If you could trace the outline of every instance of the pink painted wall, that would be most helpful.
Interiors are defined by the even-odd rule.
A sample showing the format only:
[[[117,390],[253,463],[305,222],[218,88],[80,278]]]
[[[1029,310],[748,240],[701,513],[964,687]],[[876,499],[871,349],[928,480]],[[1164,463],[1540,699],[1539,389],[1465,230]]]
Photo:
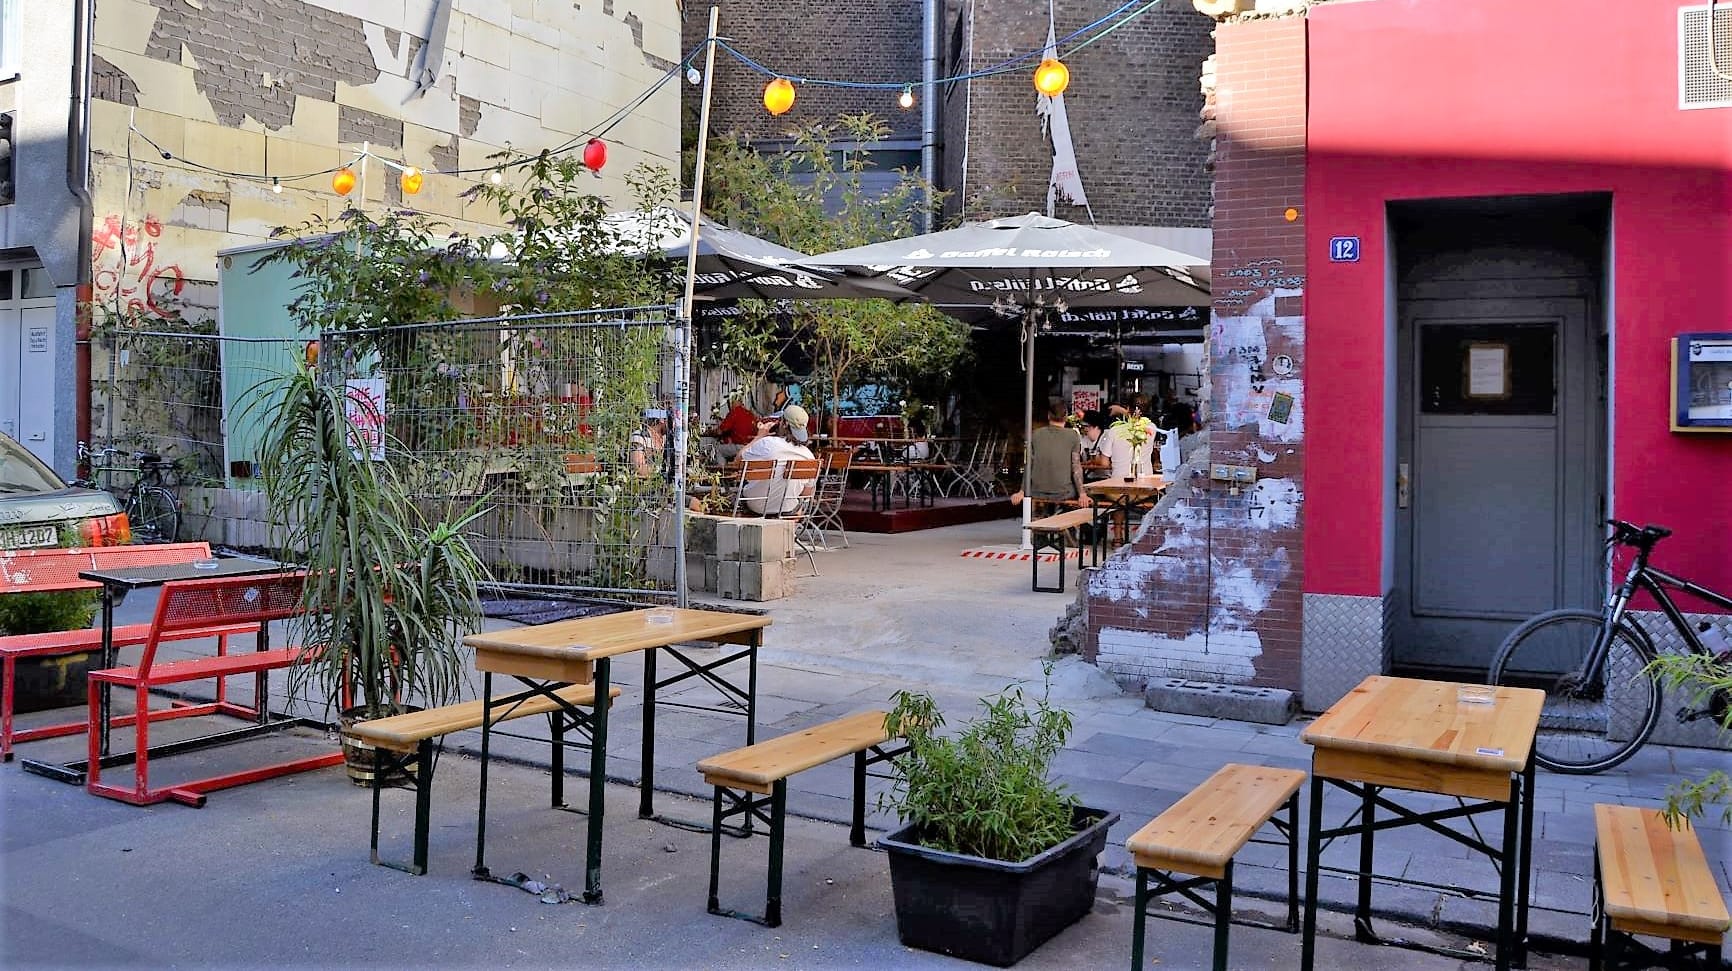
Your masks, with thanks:
[[[1307,428],[1305,591],[1378,596],[1382,589],[1385,391],[1385,202],[1389,200],[1589,191],[1612,193],[1614,354],[1613,452],[1614,514],[1631,521],[1665,523],[1680,534],[1661,546],[1657,564],[1721,589],[1732,588],[1732,435],[1675,434],[1668,430],[1668,339],[1681,331],[1732,330],[1732,109],[1678,109],[1677,0],[1366,0],[1319,5],[1309,12],[1309,86],[1307,142]],[[1364,242],[1360,263],[1328,263],[1328,239],[1353,234]]]

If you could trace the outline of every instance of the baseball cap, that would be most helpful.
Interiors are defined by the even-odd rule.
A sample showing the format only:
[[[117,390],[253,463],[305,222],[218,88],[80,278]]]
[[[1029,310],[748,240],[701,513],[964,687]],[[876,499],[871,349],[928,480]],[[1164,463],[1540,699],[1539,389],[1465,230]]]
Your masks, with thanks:
[[[808,440],[808,429],[809,415],[803,407],[791,404],[781,410],[765,417],[781,420],[787,424],[795,441],[803,443]]]

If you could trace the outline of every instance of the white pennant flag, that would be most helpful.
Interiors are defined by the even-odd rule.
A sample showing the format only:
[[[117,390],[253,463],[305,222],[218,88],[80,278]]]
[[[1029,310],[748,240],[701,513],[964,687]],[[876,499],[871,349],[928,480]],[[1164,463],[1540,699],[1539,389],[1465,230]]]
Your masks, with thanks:
[[[1071,204],[1085,207],[1089,206],[1077,166],[1063,94],[1055,96],[1037,95],[1037,114],[1041,115],[1043,132],[1049,136],[1053,147],[1053,162],[1047,194],[1047,216],[1054,215],[1055,200],[1061,197]],[[1042,58],[1057,58],[1056,39],[1053,18],[1053,1],[1049,0],[1049,32]]]

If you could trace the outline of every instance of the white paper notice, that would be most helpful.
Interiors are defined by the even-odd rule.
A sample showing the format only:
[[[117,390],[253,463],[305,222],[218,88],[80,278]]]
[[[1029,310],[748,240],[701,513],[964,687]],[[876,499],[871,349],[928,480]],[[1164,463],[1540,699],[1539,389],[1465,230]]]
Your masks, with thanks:
[[[1468,369],[1469,373],[1468,394],[1474,397],[1500,397],[1506,394],[1506,349],[1502,346],[1474,346],[1469,348]]]

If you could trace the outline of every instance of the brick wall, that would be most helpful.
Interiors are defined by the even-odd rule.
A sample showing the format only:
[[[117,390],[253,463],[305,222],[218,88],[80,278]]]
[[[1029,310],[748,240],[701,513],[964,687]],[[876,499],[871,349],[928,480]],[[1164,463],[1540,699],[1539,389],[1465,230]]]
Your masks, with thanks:
[[[1292,17],[1220,25],[1216,37],[1217,144],[1213,263],[1214,315],[1209,334],[1210,368],[1209,463],[1254,466],[1260,481],[1236,495],[1224,484],[1194,479],[1195,493],[1168,506],[1143,534],[1090,577],[1084,654],[1120,677],[1142,678],[1174,675],[1299,689],[1304,441],[1304,216],[1288,221],[1284,211],[1303,207],[1305,129],[1305,21]]]
[[[1202,101],[1197,82],[1201,63],[1210,51],[1211,21],[1184,2],[1163,3],[1069,60],[1073,84],[1066,101],[1079,167],[1097,221],[1107,224],[1207,227],[1209,176],[1203,167],[1207,148],[1193,138]],[[720,31],[765,66],[788,73],[855,80],[917,80],[921,75],[921,4],[915,0],[863,0],[847,4],[821,4],[811,0],[722,0]],[[955,216],[967,200],[969,214],[982,216],[1044,211],[1052,154],[1036,112],[1032,62],[1003,75],[950,86],[941,91],[940,187],[953,192],[945,214]],[[792,112],[774,119],[761,106],[764,79],[723,53],[719,54],[711,128],[773,139],[800,125],[833,121],[839,112],[871,111],[892,124],[895,138],[919,139],[921,111],[897,108],[894,92],[851,90],[802,85]],[[1046,37],[1045,6],[1022,0],[949,0],[942,15],[941,75],[964,73],[1039,48]],[[1061,36],[1098,18],[1108,7],[1095,1],[1060,0],[1056,32]],[[688,50],[701,42],[707,26],[708,5],[687,5],[684,34]],[[1088,212],[1061,204],[1056,215],[1087,222]],[[695,111],[697,89],[687,87],[688,111]]]
[[[1096,221],[1107,224],[1207,227],[1210,178],[1203,165],[1208,148],[1194,138],[1202,102],[1198,79],[1203,60],[1210,52],[1212,22],[1186,3],[1162,3],[1099,42],[1066,58],[1072,81],[1064,98],[1080,173]],[[1022,69],[970,82],[966,198],[955,200],[977,215],[1005,215],[1044,210],[1052,155],[1035,110],[1037,96],[1032,86],[1033,62]],[[1048,33],[1044,5],[1020,0],[975,0],[972,63],[974,70],[1042,46]],[[1098,18],[1110,5],[1064,0],[1056,6],[1056,33],[1060,37]],[[1088,211],[1059,202],[1056,216],[1088,223]],[[946,130],[946,152],[961,151],[956,135]]]
[[[808,0],[720,0],[719,34],[734,39],[739,50],[773,70],[801,76],[862,81],[915,81],[921,77],[921,3],[916,0],[852,0],[843,4]],[[905,111],[896,105],[899,92],[799,85],[794,109],[780,117],[770,117],[761,104],[766,77],[748,69],[724,51],[718,50],[712,104],[712,130],[768,139],[781,138],[794,129],[816,123],[833,123],[839,114],[870,111],[891,125],[893,139],[919,139],[920,108]],[[691,50],[704,41],[711,3],[688,3],[684,13],[684,49]],[[687,102],[695,106],[699,89],[687,87]]]

